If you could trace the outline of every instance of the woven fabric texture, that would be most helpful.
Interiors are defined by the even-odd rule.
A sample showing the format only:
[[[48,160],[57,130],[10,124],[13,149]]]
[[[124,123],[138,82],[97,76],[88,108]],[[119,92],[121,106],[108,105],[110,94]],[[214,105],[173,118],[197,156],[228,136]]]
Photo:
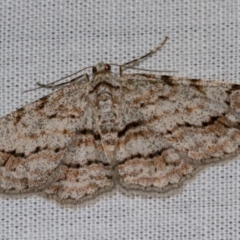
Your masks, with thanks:
[[[87,66],[93,65],[102,60],[106,62],[120,64],[143,55],[156,46],[168,35],[169,39],[164,47],[158,53],[142,62],[139,67],[147,69],[178,71],[174,75],[209,80],[220,80],[240,83],[240,39],[239,35],[240,23],[240,1],[236,0],[200,0],[171,0],[111,1],[37,0],[7,0],[0,3],[0,117],[38,98],[51,92],[43,89],[22,94],[23,91],[32,88],[37,81],[44,83],[50,82]],[[220,240],[240,239],[240,157],[203,170],[179,191],[168,197],[157,195],[123,192],[116,190],[79,205],[71,206],[60,205],[54,201],[35,195],[0,196],[0,240],[22,240],[97,239],[101,240],[120,239],[130,240],[161,239],[197,239]],[[117,75],[119,69],[113,68]]]

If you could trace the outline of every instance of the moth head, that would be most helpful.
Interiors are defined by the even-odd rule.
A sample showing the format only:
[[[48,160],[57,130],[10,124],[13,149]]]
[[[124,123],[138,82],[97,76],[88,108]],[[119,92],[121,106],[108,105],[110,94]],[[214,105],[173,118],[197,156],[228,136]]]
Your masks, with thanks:
[[[103,62],[98,62],[100,63],[96,63],[98,64],[92,68],[92,71],[94,75],[101,73],[105,73],[110,72],[111,68],[112,67],[108,64]]]

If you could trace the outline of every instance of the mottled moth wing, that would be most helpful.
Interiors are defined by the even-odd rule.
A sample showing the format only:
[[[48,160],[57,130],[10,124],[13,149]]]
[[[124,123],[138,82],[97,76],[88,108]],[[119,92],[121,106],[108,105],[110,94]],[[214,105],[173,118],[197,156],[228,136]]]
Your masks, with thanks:
[[[240,85],[214,81],[208,81],[188,79],[174,77],[142,74],[131,74],[122,76],[122,93],[123,97],[122,106],[122,123],[127,122],[127,126],[123,124],[119,133],[119,143],[117,151],[117,166],[120,182],[125,188],[132,188],[163,191],[173,187],[178,187],[186,178],[191,177],[194,172],[203,164],[216,161],[239,154],[240,145]],[[126,120],[124,116],[131,116]]]
[[[235,156],[240,152],[240,85],[213,81],[197,80],[155,75],[139,74],[132,74],[116,77],[110,72],[111,66],[100,61],[93,69],[93,76],[90,81],[80,82],[73,82],[63,88],[0,119],[0,189],[4,192],[15,192],[41,191],[49,196],[53,196],[61,200],[81,201],[94,196],[113,187],[115,183],[120,183],[124,188],[163,191],[180,186],[185,179],[190,177],[204,164]]]
[[[81,83],[71,84],[16,111],[11,113],[0,119],[0,188],[2,192],[10,193],[14,193],[34,191],[44,191],[49,195],[55,194],[59,199],[72,199],[77,200],[86,196],[110,187],[114,185],[108,176],[109,172],[102,153],[101,145],[98,138],[98,132],[96,128],[92,114],[91,102],[88,99],[88,84],[86,81]]]

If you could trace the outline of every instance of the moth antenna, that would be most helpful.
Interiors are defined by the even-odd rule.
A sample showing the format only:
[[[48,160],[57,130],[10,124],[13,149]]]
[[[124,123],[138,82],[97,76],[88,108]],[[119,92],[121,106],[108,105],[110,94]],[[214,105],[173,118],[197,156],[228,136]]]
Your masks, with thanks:
[[[122,76],[122,73],[126,65],[129,65],[136,64],[141,61],[145,58],[146,58],[154,54],[163,47],[166,42],[169,38],[166,36],[165,38],[156,48],[151,50],[151,51],[144,55],[138,58],[132,60],[121,65],[120,68],[120,76]]]

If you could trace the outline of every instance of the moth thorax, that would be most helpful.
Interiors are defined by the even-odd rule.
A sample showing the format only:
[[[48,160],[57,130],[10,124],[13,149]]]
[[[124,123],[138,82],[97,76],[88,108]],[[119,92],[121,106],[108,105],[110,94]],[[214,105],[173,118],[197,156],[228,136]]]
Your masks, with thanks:
[[[101,139],[103,146],[105,152],[110,162],[114,158],[115,152],[115,147],[117,143],[117,132],[118,126],[117,128],[118,118],[117,113],[116,104],[114,104],[114,97],[115,89],[108,85],[102,84],[98,87],[97,92],[97,108],[98,112],[97,116],[99,131],[101,135]]]

